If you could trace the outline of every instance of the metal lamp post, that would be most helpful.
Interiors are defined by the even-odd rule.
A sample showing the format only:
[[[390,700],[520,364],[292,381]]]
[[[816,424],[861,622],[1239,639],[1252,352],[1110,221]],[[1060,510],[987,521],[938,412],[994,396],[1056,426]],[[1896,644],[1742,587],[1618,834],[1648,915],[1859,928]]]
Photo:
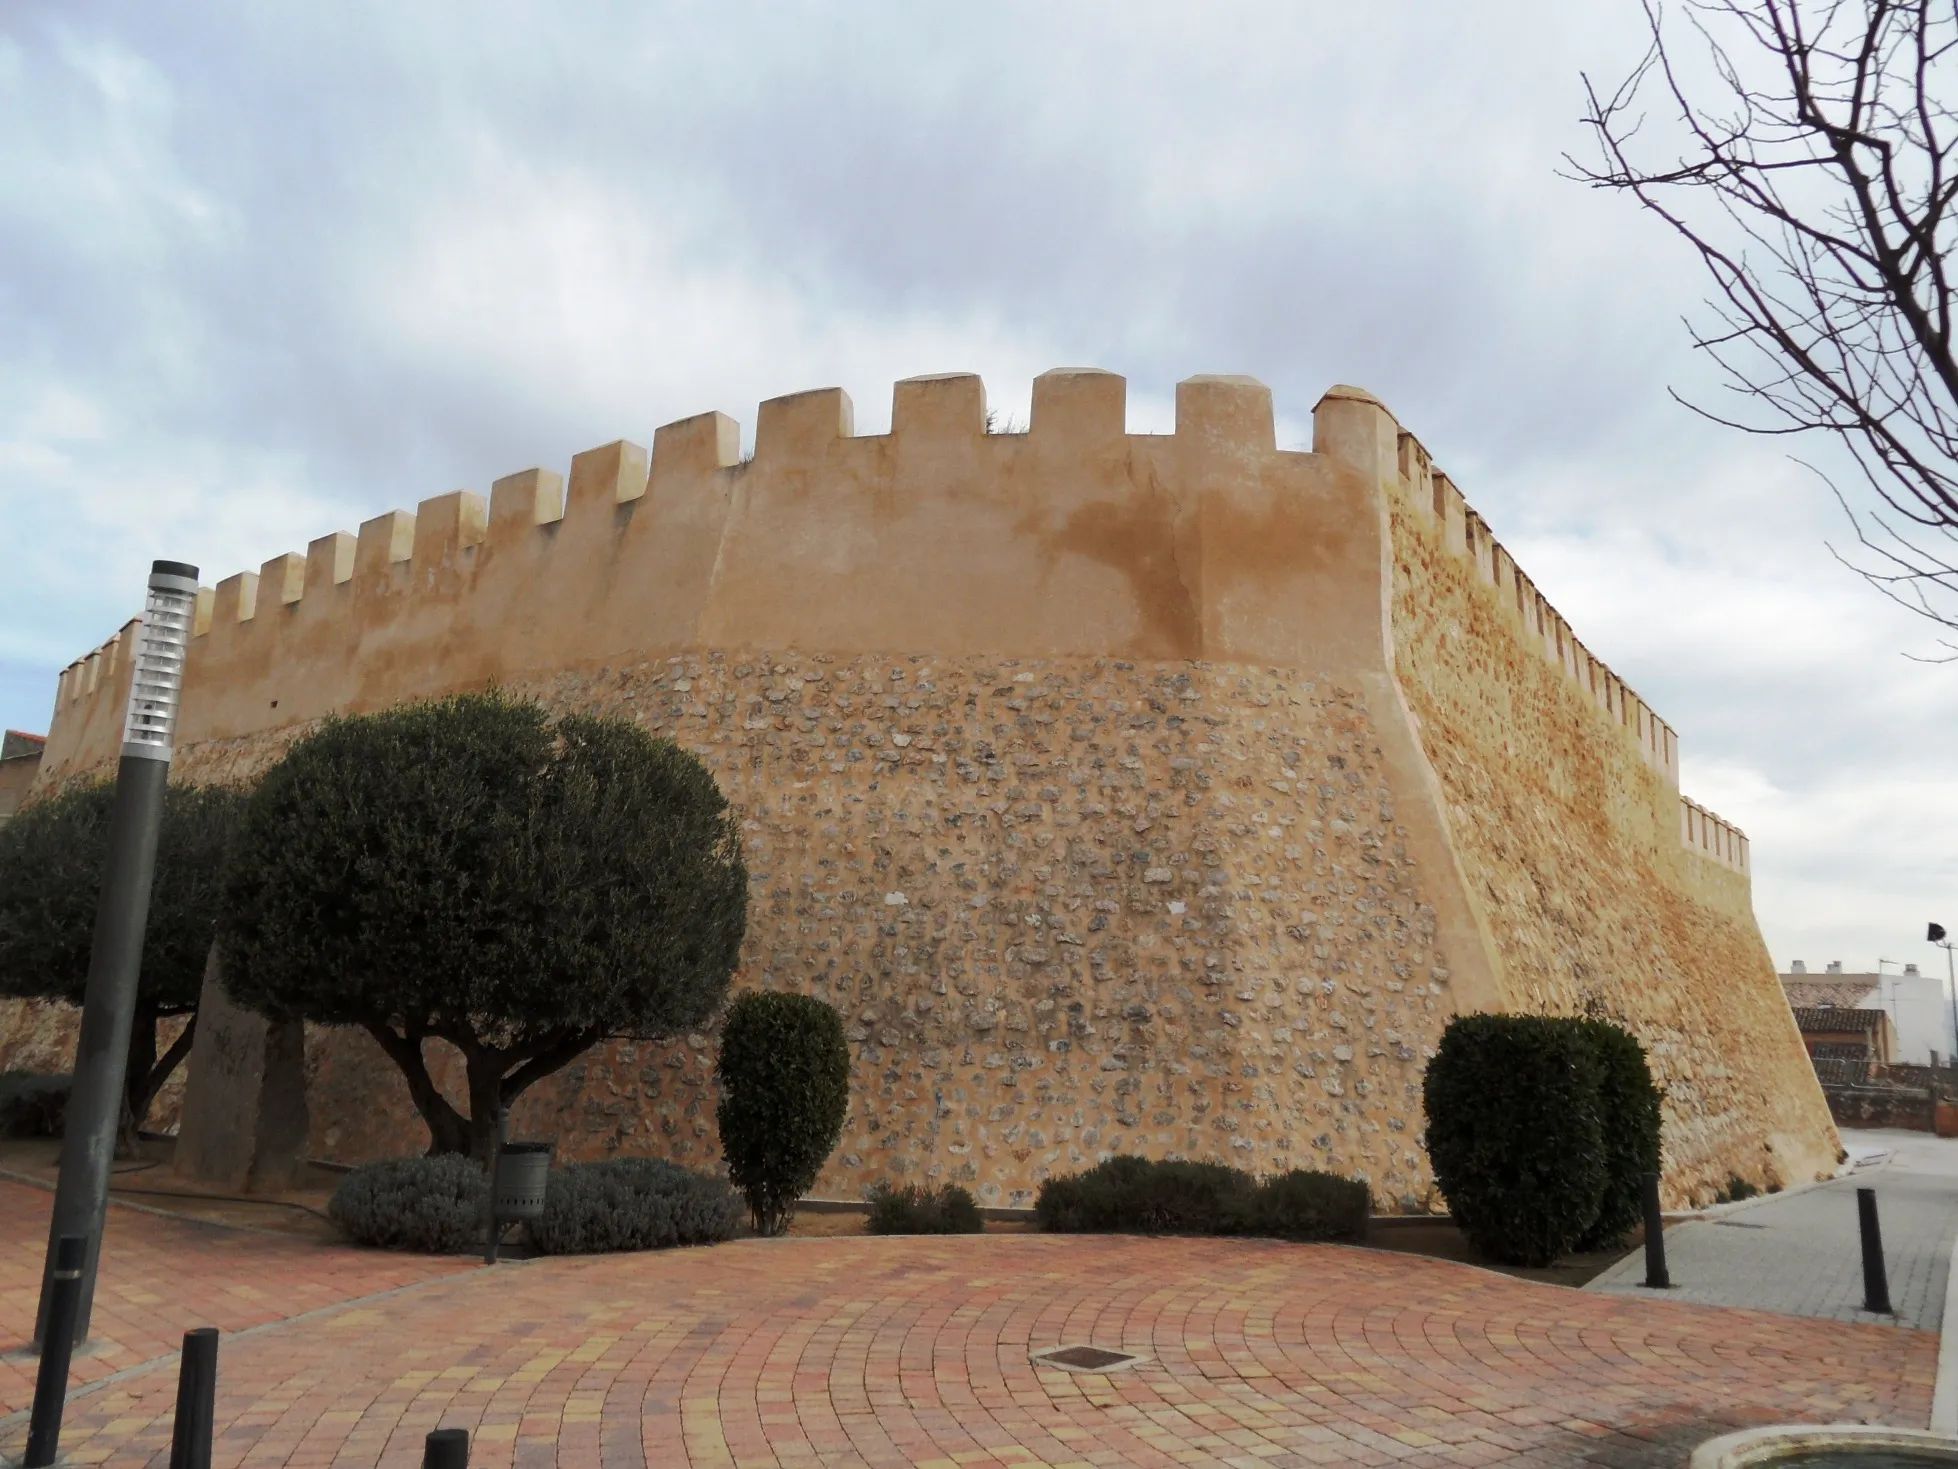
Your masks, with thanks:
[[[1953,959],[1954,941],[1948,939],[1945,927],[1938,923],[1932,922],[1927,925],[1927,941],[1944,949],[1947,955],[1948,987],[1954,1032],[1953,1064],[1958,1067],[1958,976],[1954,976]]]
[[[195,612],[198,568],[178,562],[154,562],[132,678],[100,892],[36,1330],[36,1341],[44,1344],[53,1294],[57,1243],[65,1236],[80,1236],[87,1244],[74,1330],[75,1340],[87,1340],[148,911],[163,797],[169,771],[184,667]]]

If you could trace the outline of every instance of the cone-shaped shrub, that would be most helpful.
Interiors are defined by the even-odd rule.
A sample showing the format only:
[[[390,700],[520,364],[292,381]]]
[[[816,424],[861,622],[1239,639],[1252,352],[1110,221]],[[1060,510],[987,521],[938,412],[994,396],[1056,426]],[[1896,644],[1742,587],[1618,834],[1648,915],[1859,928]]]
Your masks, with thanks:
[[[821,1167],[839,1139],[848,1104],[850,1059],[841,1018],[831,1006],[810,996],[772,992],[751,992],[737,997],[729,1007],[722,1031],[717,1077],[722,1092],[716,1113],[730,1180],[745,1194],[757,1233],[774,1235],[793,1214],[796,1201],[813,1185]]]
[[[1652,1080],[1644,1048],[1634,1036],[1615,1023],[1600,1018],[1575,1021],[1589,1038],[1599,1061],[1600,1114],[1607,1182],[1598,1217],[1578,1242],[1581,1249],[1600,1250],[1615,1247],[1641,1221],[1643,1174],[1660,1170],[1662,1145],[1662,1093]]]
[[[1609,1178],[1601,1113],[1601,1066],[1597,1047],[1579,1022],[1539,1016],[1472,1014],[1451,1021],[1426,1072],[1427,1144],[1434,1173],[1462,1230],[1486,1255],[1508,1264],[1545,1267],[1573,1246],[1598,1220]]]

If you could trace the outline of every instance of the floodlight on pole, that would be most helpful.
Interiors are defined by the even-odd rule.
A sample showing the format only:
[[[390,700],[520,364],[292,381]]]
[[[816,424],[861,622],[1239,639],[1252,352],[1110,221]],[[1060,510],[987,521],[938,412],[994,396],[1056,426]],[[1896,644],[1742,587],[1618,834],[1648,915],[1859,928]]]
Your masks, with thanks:
[[[1954,974],[1953,957],[1954,941],[1948,939],[1945,927],[1938,923],[1932,922],[1927,925],[1927,941],[1944,949],[1947,955],[1947,988],[1950,1001],[1954,1037],[1953,1062],[1958,1066],[1958,974]]]
[[[87,1248],[74,1331],[76,1340],[87,1339],[108,1196],[108,1182],[122,1110],[126,1069],[154,868],[163,797],[170,767],[186,657],[195,617],[198,567],[159,560],[153,564],[135,655],[92,941],[92,946],[36,1330],[36,1342],[43,1341],[51,1303],[56,1245],[63,1236],[85,1237]]]

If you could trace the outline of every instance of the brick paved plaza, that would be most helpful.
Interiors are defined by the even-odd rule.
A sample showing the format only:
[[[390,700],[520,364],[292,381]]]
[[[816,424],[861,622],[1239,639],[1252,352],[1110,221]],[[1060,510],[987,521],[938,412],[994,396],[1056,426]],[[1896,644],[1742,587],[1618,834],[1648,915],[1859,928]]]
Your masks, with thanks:
[[[80,1360],[62,1449],[76,1462],[166,1463],[176,1367],[167,1359],[131,1372],[191,1324],[223,1327],[217,1465],[414,1465],[428,1428],[470,1427],[481,1465],[1100,1465],[1388,1463],[1680,1464],[1689,1445],[1719,1427],[1789,1418],[1923,1424],[1936,1366],[1936,1337],[1927,1332],[1588,1294],[1417,1257],[1335,1247],[1239,1241],[1003,1235],[976,1239],[795,1239],[650,1254],[523,1262],[487,1271],[463,1261],[376,1254],[113,1208],[99,1322],[117,1349]],[[49,1195],[0,1183],[6,1333],[17,1342],[29,1328]],[[1028,1352],[1077,1341],[1125,1348],[1149,1359],[1124,1373],[1080,1376],[1029,1364]],[[7,1411],[0,1452],[19,1454],[31,1365],[0,1380]]]

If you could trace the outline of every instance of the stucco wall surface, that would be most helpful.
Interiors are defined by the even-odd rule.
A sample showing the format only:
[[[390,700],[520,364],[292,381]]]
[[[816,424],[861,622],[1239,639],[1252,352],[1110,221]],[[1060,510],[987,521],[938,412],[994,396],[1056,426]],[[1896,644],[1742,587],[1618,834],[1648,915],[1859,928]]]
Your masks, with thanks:
[[[567,482],[540,469],[385,515],[222,582],[206,600],[188,666],[177,769],[185,780],[248,780],[318,716],[491,683],[534,692],[555,707],[621,713],[701,754],[741,811],[753,879],[751,928],[737,985],[808,990],[844,1011],[856,1054],[851,1121],[818,1191],[846,1195],[887,1177],[958,1178],[989,1202],[1026,1203],[1041,1178],[1116,1149],[1225,1159],[1260,1171],[1313,1165],[1366,1176],[1387,1207],[1431,1206],[1418,1093],[1421,1067],[1450,1013],[1499,1006],[1569,1010],[1615,983],[1673,1083],[1672,1192],[1765,1169],[1765,1141],[1789,1179],[1834,1161],[1822,1099],[1778,1096],[1779,1061],[1735,1059],[1735,1047],[1779,1044],[1756,1001],[1744,836],[1679,799],[1673,732],[1549,619],[1513,636],[1465,566],[1520,602],[1518,575],[1384,408],[1358,390],[1336,389],[1316,409],[1313,453],[1277,451],[1269,392],[1246,378],[1196,378],[1179,385],[1174,435],[1126,434],[1121,378],[1065,369],[1037,379],[1028,434],[989,434],[978,379],[954,375],[898,384],[890,435],[855,436],[847,396],[828,389],[762,404],[751,460],[731,419],[710,413],[659,429],[651,454],[623,441],[577,456]],[[533,1093],[515,1123],[581,1157],[626,1149],[712,1162],[711,1036],[605,1046]],[[320,1032],[308,1040],[315,1148],[347,1161],[409,1150],[424,1140],[395,1075],[364,1036]],[[44,786],[113,760],[134,637],[128,629],[65,673],[44,763]],[[1439,507],[1428,555],[1411,505]]]

